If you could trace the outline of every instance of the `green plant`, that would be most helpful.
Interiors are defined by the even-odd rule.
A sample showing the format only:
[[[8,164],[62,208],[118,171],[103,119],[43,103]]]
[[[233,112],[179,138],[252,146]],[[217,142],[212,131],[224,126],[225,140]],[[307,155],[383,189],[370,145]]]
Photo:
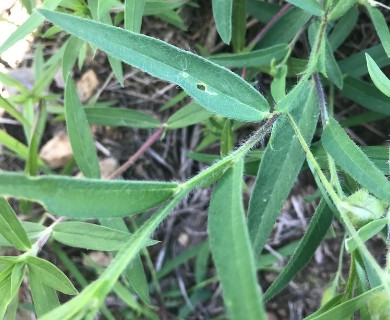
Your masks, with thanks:
[[[390,198],[386,147],[359,148],[334,118],[333,102],[335,86],[343,96],[359,103],[369,110],[365,115],[345,120],[343,127],[365,122],[368,116],[380,119],[390,115],[390,81],[380,69],[390,63],[390,33],[376,1],[315,1],[290,1],[282,7],[260,1],[212,0],[215,23],[222,40],[232,46],[234,53],[215,54],[205,58],[139,33],[143,15],[149,11],[182,28],[176,9],[188,1],[131,1],[119,2],[87,1],[47,1],[41,9],[33,12],[29,20],[0,48],[0,52],[31,31],[45,19],[53,23],[52,32],[67,31],[71,36],[55,56],[62,64],[65,80],[65,119],[76,162],[86,178],[81,180],[52,174],[39,176],[39,168],[46,170],[36,151],[45,125],[47,99],[38,94],[47,82],[30,96],[18,82],[13,83],[21,95],[40,102],[41,108],[36,120],[21,114],[12,106],[12,102],[1,98],[1,107],[24,125],[28,147],[3,132],[0,139],[14,153],[26,160],[26,173],[0,172],[0,195],[39,203],[52,215],[74,219],[57,218],[48,228],[38,223],[20,222],[6,200],[1,198],[0,244],[13,246],[24,254],[0,258],[0,315],[12,318],[18,304],[17,292],[27,268],[36,315],[42,319],[93,319],[100,308],[109,319],[110,313],[104,306],[105,297],[113,290],[136,314],[155,319],[139,254],[145,247],[152,244],[151,235],[170,213],[192,190],[216,184],[210,203],[208,224],[209,246],[222,288],[226,312],[233,319],[266,319],[265,304],[276,295],[305,267],[328,232],[334,216],[346,229],[346,250],[351,256],[350,272],[345,287],[336,281],[333,286],[344,291],[335,294],[316,312],[306,319],[344,319],[358,312],[367,320],[372,314],[378,319],[386,319],[387,311],[384,301],[390,300],[389,266],[381,267],[363,243],[381,232],[388,222]],[[89,124],[154,128],[156,132],[141,150],[139,154],[166,132],[205,121],[205,145],[219,139],[221,155],[211,159],[214,163],[185,182],[119,181],[100,180],[100,168]],[[161,79],[178,84],[195,101],[175,113],[164,123],[139,111],[106,107],[83,108],[69,73],[77,59],[84,60],[75,54],[85,43],[106,53],[118,81],[123,82],[120,60]],[[282,206],[306,161],[319,189],[319,203],[306,232],[295,248],[290,260],[270,287],[263,294],[257,282],[256,268],[266,257],[263,251]],[[89,284],[56,244],[51,245],[83,290],[78,293],[67,277],[56,266],[36,255],[48,240],[89,249],[118,251],[110,265],[100,272],[99,278]],[[337,62],[333,53],[344,41],[356,23],[359,9],[368,11],[382,44],[366,50],[366,58],[362,52]],[[260,158],[260,165],[255,166],[256,181],[252,193],[246,218],[242,200],[244,171],[249,172],[251,163]],[[246,10],[267,25],[256,39],[246,45]],[[158,206],[155,213],[130,235],[122,217],[144,212]],[[261,72],[272,77],[269,96],[265,97],[248,82]],[[234,132],[247,122],[255,123],[257,127],[250,137],[234,150]],[[305,34],[310,49],[306,60],[292,57],[294,47]],[[124,274],[143,303],[128,298],[119,277]],[[56,291],[76,296],[60,306]],[[255,148],[269,133],[271,138],[260,154]],[[124,19],[124,29],[113,26],[109,10],[114,7],[116,26]],[[78,220],[98,217],[102,226]],[[203,161],[210,159],[200,152],[190,155]],[[360,78],[368,72],[375,86]],[[311,146],[316,130],[322,139]],[[47,62],[50,75],[58,64]],[[23,1],[27,8],[33,8],[34,1]],[[224,67],[243,73],[243,78]],[[290,79],[299,76],[299,81],[294,85]],[[326,102],[325,89],[328,93],[329,107]],[[2,81],[15,81],[3,76]],[[42,61],[38,52],[35,61]]]

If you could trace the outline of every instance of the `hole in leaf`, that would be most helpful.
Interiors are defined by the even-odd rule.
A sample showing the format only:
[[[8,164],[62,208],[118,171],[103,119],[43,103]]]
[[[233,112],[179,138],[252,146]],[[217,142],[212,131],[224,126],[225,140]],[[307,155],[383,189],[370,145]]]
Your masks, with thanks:
[[[199,83],[196,85],[199,90],[204,91],[206,90],[206,86],[202,84]]]

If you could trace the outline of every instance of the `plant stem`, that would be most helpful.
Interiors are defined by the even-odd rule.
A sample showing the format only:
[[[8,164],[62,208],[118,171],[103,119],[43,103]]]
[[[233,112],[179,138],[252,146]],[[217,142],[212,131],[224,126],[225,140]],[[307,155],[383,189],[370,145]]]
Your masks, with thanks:
[[[222,159],[204,170],[191,179],[182,184],[180,190],[186,189],[191,190],[201,185],[217,176],[225,170],[227,166],[232,165],[236,160],[241,158],[247,154],[254,146],[270,132],[275,121],[279,118],[279,114],[275,113],[270,115],[270,117],[244,144],[236,150],[227,155]]]
[[[311,163],[319,178],[323,186],[328,194],[335,205],[337,209],[340,214],[341,219],[349,234],[356,242],[357,246],[361,253],[366,258],[368,262],[373,268],[377,274],[381,281],[388,295],[390,296],[390,291],[389,274],[384,272],[369,251],[357,233],[354,227],[347,214],[347,213],[353,209],[351,205],[341,200],[324,174],[302,135],[299,129],[291,115],[287,113],[288,117],[297,137],[300,142],[302,147],[306,154],[307,161]]]
[[[109,176],[108,175],[108,179],[114,179],[123,174],[140,156],[155,142],[159,139],[162,134],[163,130],[163,127],[161,127],[145,142],[137,152],[133,155],[121,166],[116,170]]]

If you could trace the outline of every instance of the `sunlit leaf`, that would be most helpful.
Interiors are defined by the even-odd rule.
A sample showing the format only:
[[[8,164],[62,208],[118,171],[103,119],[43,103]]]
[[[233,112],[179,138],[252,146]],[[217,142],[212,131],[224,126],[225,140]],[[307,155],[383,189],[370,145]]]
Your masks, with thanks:
[[[208,226],[211,253],[216,266],[218,276],[221,282],[223,295],[226,308],[232,319],[266,319],[266,315],[262,305],[262,300],[255,270],[255,264],[251,245],[245,222],[245,218],[242,197],[243,160],[239,160],[234,166],[226,171],[216,186],[211,199],[209,211]]]
[[[0,172],[0,195],[6,195],[39,202],[50,212],[54,214],[78,218],[99,218],[121,216],[129,215],[147,210],[160,204],[169,198],[174,194],[178,187],[177,183],[159,182],[129,181],[107,181],[92,179],[79,179],[57,176],[28,177],[22,174],[6,172]]]
[[[262,120],[268,113],[269,106],[264,97],[248,83],[233,73],[205,59],[190,52],[185,51],[153,38],[96,22],[46,10],[38,11],[52,22],[58,25],[67,31],[89,42],[114,57],[164,80],[170,81],[178,84],[201,105],[210,111],[233,119],[256,122]]]

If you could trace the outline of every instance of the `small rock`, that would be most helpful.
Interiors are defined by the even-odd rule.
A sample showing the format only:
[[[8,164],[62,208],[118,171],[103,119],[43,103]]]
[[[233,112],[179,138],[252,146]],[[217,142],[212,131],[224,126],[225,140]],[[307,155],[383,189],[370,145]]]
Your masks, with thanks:
[[[88,100],[93,94],[95,92],[99,85],[99,81],[97,77],[95,72],[91,69],[89,69],[89,70],[85,72],[77,83],[77,87],[80,97],[81,101],[84,102]]]
[[[52,168],[57,168],[63,166],[70,160],[73,155],[73,153],[69,138],[65,132],[61,131],[55,136],[46,143],[41,149],[39,154],[42,159]]]

